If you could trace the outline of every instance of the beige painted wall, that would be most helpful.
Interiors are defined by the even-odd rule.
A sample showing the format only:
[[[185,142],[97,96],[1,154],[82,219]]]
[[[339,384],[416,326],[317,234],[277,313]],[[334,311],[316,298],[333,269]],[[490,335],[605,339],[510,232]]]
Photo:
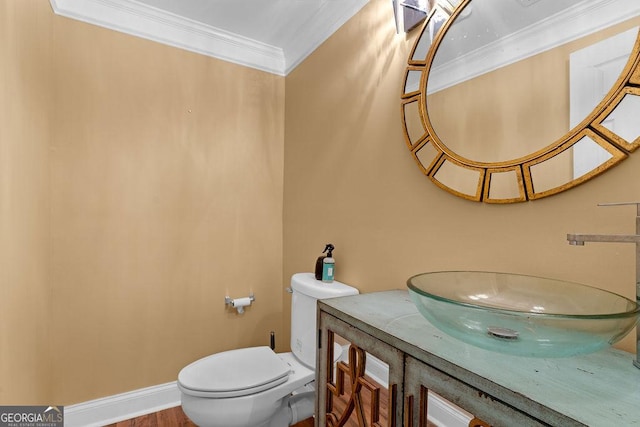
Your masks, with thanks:
[[[513,160],[543,149],[569,131],[569,104],[568,55],[558,48],[515,63],[435,93],[428,97],[430,119],[438,136],[447,143],[450,149],[466,158],[484,162],[492,162]],[[546,125],[540,126],[542,120]]]
[[[0,99],[2,236],[0,247],[2,294],[0,301],[0,404],[70,404],[175,380],[180,369],[200,357],[230,348],[268,344],[270,330],[282,337],[282,226],[284,122],[284,78],[53,15],[48,1],[1,2],[2,42]],[[224,296],[245,297],[253,290],[257,302],[241,316],[224,306]]]
[[[508,205],[489,205],[464,200],[439,189],[423,176],[411,157],[402,138],[400,111],[401,82],[412,42],[395,33],[387,0],[372,0],[365,8],[287,77],[286,101],[284,271],[285,278],[296,271],[310,270],[325,242],[335,243],[336,279],[357,286],[361,292],[405,288],[407,277],[420,272],[451,269],[490,270],[542,275],[592,284],[634,298],[634,248],[624,244],[588,244],[584,247],[571,247],[566,242],[567,232],[616,233],[634,232],[634,207],[596,208],[598,202],[640,200],[640,156],[636,154],[605,174],[570,191],[533,202]],[[631,351],[633,337],[628,337],[622,346]]]
[[[269,331],[282,332],[282,216],[284,117],[284,78],[66,19],[55,17],[54,74],[56,108],[53,115],[56,129],[51,147],[51,192],[53,328],[53,396],[66,404],[175,380],[180,369],[200,357],[227,349],[269,343]],[[225,308],[224,296],[245,297],[253,290],[257,302],[242,315]]]
[[[48,141],[51,129],[49,114],[52,105],[49,74],[51,25],[47,10],[32,1],[26,2],[2,1],[0,7],[0,404],[21,404],[46,400],[49,396],[48,374],[50,366],[48,355],[49,313],[50,290],[48,286],[48,270],[49,200],[47,188],[48,170]]]
[[[336,243],[337,278],[366,292],[404,287],[409,275],[436,269],[487,269],[546,275],[592,284],[633,296],[633,248],[623,245],[567,246],[566,232],[630,232],[633,228],[632,208],[596,208],[596,202],[640,199],[640,183],[636,178],[640,157],[632,157],[603,176],[566,193],[531,203],[504,206],[475,204],[447,194],[422,176],[404,145],[400,123],[400,85],[411,42],[395,34],[387,0],[374,0],[293,72],[285,79],[52,15],[48,1],[0,2],[0,179],[0,404],[69,404],[174,380],[180,368],[196,358],[230,348],[267,343],[269,330],[277,331],[279,351],[288,349],[289,296],[282,291],[293,272],[310,271],[325,242]],[[243,296],[253,289],[258,300],[242,317],[223,308],[224,295]]]

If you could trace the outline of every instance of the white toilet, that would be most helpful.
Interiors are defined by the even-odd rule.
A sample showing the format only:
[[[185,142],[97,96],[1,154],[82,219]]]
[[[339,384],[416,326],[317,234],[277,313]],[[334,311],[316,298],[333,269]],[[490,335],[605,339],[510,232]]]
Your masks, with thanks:
[[[315,380],[316,336],[316,304],[319,299],[359,294],[357,289],[339,282],[326,283],[316,280],[312,273],[296,273],[291,278],[292,299],[291,328],[291,352],[277,354],[268,347],[253,347],[221,352],[196,361],[181,370],[178,377],[178,386],[181,392],[182,407],[187,416],[196,424],[203,427],[285,427],[312,416],[314,411],[315,393],[310,385]]]

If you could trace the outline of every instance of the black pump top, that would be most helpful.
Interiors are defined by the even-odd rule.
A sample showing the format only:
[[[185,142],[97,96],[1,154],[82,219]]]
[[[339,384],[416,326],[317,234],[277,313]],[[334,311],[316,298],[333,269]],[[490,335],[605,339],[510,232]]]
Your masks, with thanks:
[[[332,258],[332,252],[335,248],[333,244],[329,243],[328,243],[323,251],[323,253],[328,252],[327,256],[330,258]]]

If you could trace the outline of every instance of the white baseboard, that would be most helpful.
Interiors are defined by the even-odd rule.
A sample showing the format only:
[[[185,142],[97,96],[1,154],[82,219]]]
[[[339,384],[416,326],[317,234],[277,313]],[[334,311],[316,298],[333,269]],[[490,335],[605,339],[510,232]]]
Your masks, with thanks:
[[[64,407],[65,427],[99,427],[162,410],[181,405],[180,392],[175,381],[159,385],[85,402]]]
[[[379,359],[372,355],[367,353],[366,366],[366,374],[383,387],[388,388],[388,373],[389,369],[387,364]]]
[[[428,399],[428,420],[436,426],[439,427],[467,427],[469,423],[474,417],[470,414],[441,397],[435,393],[429,392]]]
[[[65,427],[100,427],[180,405],[180,392],[175,381],[163,384],[90,401],[64,407]],[[440,427],[467,427],[472,416],[434,393],[429,393],[429,421]],[[383,386],[387,387],[388,367],[385,363],[368,354],[367,374]]]

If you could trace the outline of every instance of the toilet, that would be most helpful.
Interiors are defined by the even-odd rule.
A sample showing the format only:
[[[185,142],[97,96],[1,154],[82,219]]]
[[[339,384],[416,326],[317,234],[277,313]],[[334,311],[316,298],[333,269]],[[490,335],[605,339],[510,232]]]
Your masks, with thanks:
[[[327,283],[316,280],[313,273],[296,273],[291,278],[292,301],[291,306],[291,353],[276,353],[268,346],[244,348],[217,353],[194,362],[182,369],[178,377],[178,387],[181,393],[181,402],[184,413],[196,424],[202,427],[282,427],[291,425],[314,415],[315,393],[313,386],[315,377],[316,339],[316,300],[358,294],[358,290],[340,282]],[[337,347],[336,358],[340,356],[341,349]]]

